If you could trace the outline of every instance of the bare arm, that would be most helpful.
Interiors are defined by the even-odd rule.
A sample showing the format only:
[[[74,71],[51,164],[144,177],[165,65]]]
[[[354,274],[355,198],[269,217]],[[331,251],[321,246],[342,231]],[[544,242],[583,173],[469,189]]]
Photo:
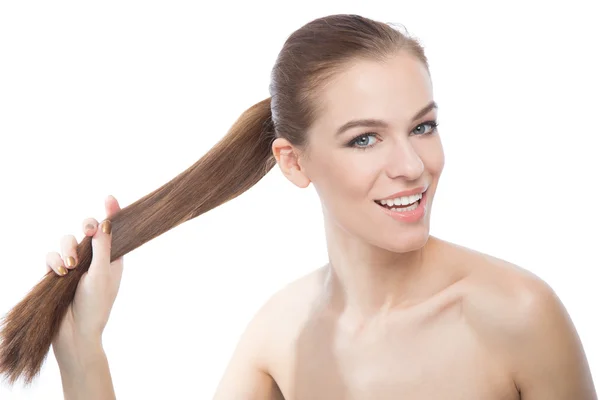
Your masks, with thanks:
[[[251,400],[284,400],[276,383],[267,371],[268,348],[270,325],[273,320],[271,309],[272,298],[256,315],[249,324],[242,336],[219,384],[213,400],[236,400],[240,399]]]
[[[77,289],[58,330],[52,341],[53,350],[60,369],[64,395],[66,400],[115,400],[115,395],[107,359],[102,344],[102,333],[108,321],[120,284],[123,268],[123,256],[111,263],[112,226],[108,218],[100,225],[93,217],[83,220],[84,234],[90,237],[93,255],[88,271],[83,274],[77,284]],[[74,235],[64,235],[61,241],[61,254],[51,251],[46,258],[47,270],[53,270],[60,276],[67,275],[68,271],[77,267],[79,262],[77,249],[78,243]],[[105,199],[105,209],[109,217],[121,209],[115,197],[110,196]],[[67,258],[72,259],[70,263],[64,262]]]
[[[590,400],[597,400],[597,396],[586,357],[577,332],[565,308],[552,289],[543,282],[539,282],[533,286],[527,303],[521,316],[521,331],[515,338],[514,348],[517,361],[517,382],[523,400],[563,400],[567,399]]]
[[[59,365],[65,400],[112,400],[116,399],[107,359],[100,340],[88,343],[83,343],[55,348],[55,354]]]

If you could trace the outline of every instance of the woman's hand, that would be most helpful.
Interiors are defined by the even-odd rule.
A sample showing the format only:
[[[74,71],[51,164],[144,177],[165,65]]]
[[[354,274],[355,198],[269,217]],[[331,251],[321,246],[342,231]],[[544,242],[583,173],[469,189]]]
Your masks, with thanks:
[[[110,222],[106,220],[100,224],[94,218],[88,218],[83,221],[83,228],[85,235],[92,237],[92,249],[93,255],[89,270],[83,274],[78,284],[74,299],[67,312],[62,322],[57,335],[52,342],[55,355],[60,364],[62,359],[70,364],[75,358],[80,359],[86,349],[90,349],[96,353],[101,347],[101,336],[106,325],[119,288],[123,269],[123,256],[110,264],[111,245]],[[73,235],[65,235],[61,241],[61,249],[62,255],[56,252],[49,252],[46,258],[47,270],[53,269],[58,275],[64,276],[72,269],[77,268],[77,259],[76,248],[78,244]],[[105,207],[108,218],[121,209],[114,197],[110,196],[105,199]]]

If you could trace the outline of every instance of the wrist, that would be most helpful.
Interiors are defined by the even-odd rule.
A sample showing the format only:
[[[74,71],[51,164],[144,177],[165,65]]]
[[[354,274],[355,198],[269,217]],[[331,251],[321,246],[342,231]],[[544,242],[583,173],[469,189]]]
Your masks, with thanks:
[[[65,400],[78,400],[82,399],[91,400],[100,400],[115,399],[114,390],[108,362],[105,352],[101,346],[94,345],[84,348],[79,348],[67,358],[59,362],[60,373]]]
[[[90,364],[106,358],[101,339],[100,337],[94,338],[90,338],[72,337],[70,343],[60,342],[53,343],[54,354],[61,370],[72,371],[80,371]]]

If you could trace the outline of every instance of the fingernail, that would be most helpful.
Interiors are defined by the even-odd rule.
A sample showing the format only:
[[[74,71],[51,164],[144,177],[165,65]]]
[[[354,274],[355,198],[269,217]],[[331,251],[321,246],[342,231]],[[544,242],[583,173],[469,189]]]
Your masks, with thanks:
[[[75,258],[71,256],[68,256],[66,259],[66,263],[68,267],[74,267],[76,263],[75,260]]]
[[[57,269],[60,275],[62,276],[66,274],[67,274],[68,270],[67,272],[66,268],[61,265]]]
[[[111,222],[110,220],[106,220],[102,222],[101,226],[102,232],[106,234],[110,234],[112,226],[111,227]]]
[[[93,230],[95,226],[94,225],[90,223],[91,224],[87,224],[85,227],[86,230]]]

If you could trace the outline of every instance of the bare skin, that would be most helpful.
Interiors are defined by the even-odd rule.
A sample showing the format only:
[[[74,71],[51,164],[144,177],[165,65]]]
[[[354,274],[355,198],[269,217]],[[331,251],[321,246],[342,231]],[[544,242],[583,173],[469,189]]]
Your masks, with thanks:
[[[330,286],[330,266],[326,265],[292,283],[273,296],[257,314],[244,333],[216,394],[216,399],[356,399],[375,397],[379,399],[483,398],[492,400],[527,399],[596,399],[585,355],[570,319],[549,287],[531,273],[504,261],[430,236],[428,247],[434,249],[441,266],[452,272],[451,284],[423,301],[400,308],[387,310],[385,314],[359,324],[346,318],[332,300]],[[89,365],[99,364],[95,371],[78,371],[90,375],[86,382],[94,388],[94,379],[111,382],[107,363],[99,345],[99,355],[89,354]],[[75,254],[75,243],[69,246],[70,236],[65,236],[64,257]],[[51,261],[50,265],[57,273],[60,265]],[[98,227],[98,222],[89,218],[84,221]],[[108,395],[113,388],[104,386]],[[551,322],[553,330],[544,329]],[[86,234],[94,235],[95,227]],[[80,386],[78,393],[87,393]],[[68,368],[61,364],[61,371]]]
[[[589,368],[575,329],[559,300],[543,281],[522,269],[501,260],[431,237],[429,231],[432,203],[444,165],[444,153],[438,131],[429,123],[437,117],[430,77],[422,62],[402,52],[384,61],[356,60],[319,92],[320,113],[308,133],[308,149],[299,149],[281,137],[273,141],[273,153],[283,174],[300,189],[313,183],[323,207],[329,263],[318,271],[295,282],[273,297],[248,327],[217,390],[216,399],[401,399],[514,399],[535,400],[596,399]],[[419,221],[408,223],[389,218],[375,202],[397,192],[426,187],[425,214]],[[378,120],[377,124],[359,124],[339,134],[346,122],[359,119]]]
[[[123,257],[110,263],[111,234],[107,230],[107,226],[92,218],[86,218],[82,224],[84,235],[92,237],[93,258],[88,270],[80,279],[73,302],[61,324],[58,334],[53,340],[52,345],[55,356],[59,365],[65,400],[85,399],[90,400],[106,400],[115,398],[108,362],[102,344],[102,333],[108,321],[112,307],[117,295],[123,270]],[[46,257],[46,266],[61,276],[65,275],[76,266],[78,262],[76,248],[78,243],[74,235],[65,235],[61,240],[61,253],[49,252]],[[110,216],[121,209],[115,197],[110,196],[105,199],[106,216]]]
[[[307,133],[309,146],[300,150],[281,137],[273,141],[272,150],[281,171],[288,180],[301,189],[313,184],[322,203],[329,261],[325,266],[285,287],[261,308],[244,333],[214,396],[218,400],[420,399],[561,400],[593,400],[597,398],[582,345],[566,311],[551,289],[540,279],[515,265],[430,236],[429,229],[433,200],[444,165],[444,152],[435,123],[437,112],[430,77],[422,62],[402,52],[383,61],[356,60],[339,73],[318,94],[320,114]],[[425,190],[423,218],[409,223],[392,218],[377,201],[416,187]],[[82,315],[106,315],[113,303],[109,299]],[[358,124],[340,133],[340,127],[355,119],[378,120],[377,124]],[[109,375],[107,366],[88,373],[88,383]],[[54,253],[48,264],[57,271],[64,259]],[[74,254],[75,243],[70,239],[63,251],[67,255]],[[102,269],[108,269],[106,248],[96,253],[105,259]],[[107,211],[118,207],[115,199],[107,201]],[[78,393],[86,393],[86,389],[98,386],[78,387]],[[86,342],[101,343],[93,334]]]
[[[586,359],[571,321],[550,288],[537,277],[510,263],[431,237],[427,245],[437,248],[441,267],[452,270],[455,280],[437,293],[421,302],[390,310],[361,324],[348,321],[332,304],[328,289],[328,265],[293,283],[275,295],[250,324],[219,387],[216,400],[240,398],[301,400],[316,399],[426,399],[439,398],[450,399],[531,400],[596,399]],[[551,323],[553,330],[545,329]]]

